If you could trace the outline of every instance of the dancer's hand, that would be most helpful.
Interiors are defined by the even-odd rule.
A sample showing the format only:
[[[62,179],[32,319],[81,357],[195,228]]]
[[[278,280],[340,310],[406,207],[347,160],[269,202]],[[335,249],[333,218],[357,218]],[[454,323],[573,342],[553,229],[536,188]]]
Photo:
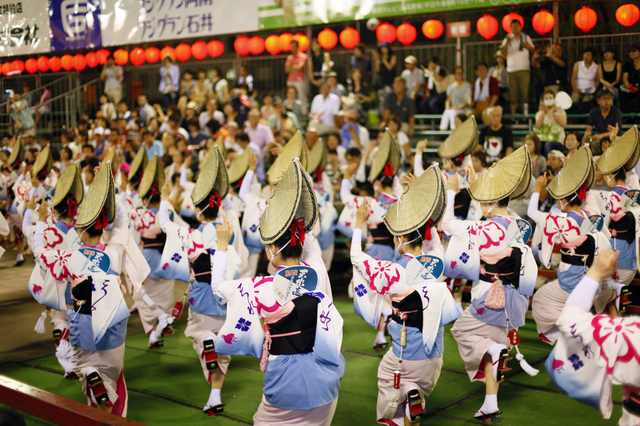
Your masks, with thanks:
[[[172,190],[171,181],[170,179],[165,179],[165,181],[161,189],[161,200],[164,201],[169,201]]]
[[[459,184],[458,173],[451,175],[448,177],[447,184],[447,190],[458,191],[459,187]]]
[[[618,259],[619,251],[607,250],[603,250],[595,257],[594,261],[586,275],[598,282],[601,282],[605,278],[610,276],[616,272],[618,268]]]
[[[27,209],[34,210],[37,206],[36,196],[32,196],[27,203]]]
[[[367,199],[358,209],[356,215],[356,220],[355,229],[361,229],[364,224],[368,218],[368,217],[370,213],[370,208]]]
[[[48,213],[48,207],[47,203],[43,200],[40,205],[39,210],[39,221],[43,222],[46,220]]]
[[[216,232],[218,241],[217,250],[220,251],[225,252],[231,239],[233,235],[233,231],[231,226],[227,219],[226,214],[224,217],[224,222],[216,228]]]

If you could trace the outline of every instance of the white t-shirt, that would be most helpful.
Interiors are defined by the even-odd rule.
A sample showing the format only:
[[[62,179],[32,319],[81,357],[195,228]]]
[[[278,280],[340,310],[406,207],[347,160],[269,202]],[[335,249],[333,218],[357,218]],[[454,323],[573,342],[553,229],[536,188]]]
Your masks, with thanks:
[[[521,39],[515,39],[510,37],[508,38],[507,59],[507,72],[527,71],[530,70],[530,51],[523,47],[520,51]],[[530,45],[534,46],[532,39],[527,35],[521,32],[521,37]],[[504,47],[504,39],[500,46],[500,47]]]

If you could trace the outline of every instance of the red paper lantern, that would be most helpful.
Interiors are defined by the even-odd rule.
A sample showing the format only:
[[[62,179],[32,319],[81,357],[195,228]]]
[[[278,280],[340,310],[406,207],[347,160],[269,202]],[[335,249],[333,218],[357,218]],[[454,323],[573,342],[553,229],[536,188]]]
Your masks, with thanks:
[[[38,71],[37,60],[34,58],[30,58],[26,60],[25,64],[25,68],[28,73],[33,74],[37,72]]]
[[[73,67],[73,56],[68,54],[62,56],[61,61],[62,68],[67,71],[69,71],[74,68]]]
[[[628,27],[633,25],[639,20],[640,16],[640,9],[636,5],[632,4],[626,4],[619,7],[616,12],[616,18],[619,23],[624,26]]]
[[[360,41],[360,36],[357,30],[350,27],[345,28],[340,34],[339,39],[342,46],[350,50],[354,48]]]
[[[103,65],[107,64],[109,56],[111,55],[111,52],[105,49],[101,49],[96,52],[96,53],[98,61],[98,64]]]
[[[160,51],[160,59],[163,60],[168,56],[170,56],[171,59],[175,59],[175,51],[173,47],[167,46]]]
[[[524,27],[524,18],[520,15],[517,13],[513,12],[504,16],[502,20],[502,26],[505,31],[510,34],[512,33],[511,26],[511,22],[514,20],[520,21],[521,27]]]
[[[249,38],[245,36],[240,36],[235,40],[234,44],[234,48],[237,54],[241,56],[246,56],[250,53],[249,48]]]
[[[553,14],[546,10],[541,10],[533,16],[532,25],[534,29],[539,35],[543,35],[547,33],[553,29],[555,22],[555,18]]]
[[[99,63],[98,58],[96,52],[90,52],[85,55],[86,63],[86,65],[91,68],[95,68],[98,64]]]
[[[587,6],[583,6],[580,10],[577,11],[574,17],[576,25],[579,28],[584,32],[588,32],[596,25],[597,21],[597,14],[594,10]]]
[[[409,45],[415,41],[417,34],[415,27],[409,23],[405,22],[400,25],[397,30],[397,37],[398,41],[405,46]]]
[[[207,44],[203,41],[196,41],[191,47],[191,53],[193,57],[197,60],[202,60],[206,58],[208,53],[207,52]]]
[[[47,57],[39,57],[37,61],[38,69],[43,73],[47,72],[48,71],[50,67],[49,64],[49,58]]]
[[[338,36],[333,30],[329,29],[325,29],[319,33],[318,37],[318,41],[321,47],[326,50],[330,50],[334,48],[337,44],[338,40]]]
[[[9,62],[2,64],[1,71],[2,69],[2,74],[9,75],[7,74],[11,72],[11,65],[13,65]]]
[[[430,39],[436,39],[442,36],[444,32],[444,26],[442,22],[438,20],[427,20],[422,27],[422,31],[425,36]]]
[[[477,21],[477,30],[479,34],[487,40],[491,39],[497,34],[498,30],[498,22],[496,18],[491,15],[485,14]]]
[[[61,60],[59,57],[53,56],[55,57],[50,58],[49,63],[48,61],[49,69],[53,72],[57,72],[61,70]],[[4,69],[3,67],[3,71],[4,73]]]
[[[211,40],[207,45],[207,49],[209,56],[213,57],[214,58],[221,56],[224,52],[224,45],[221,41],[217,40]]]
[[[264,52],[265,48],[265,42],[262,38],[258,36],[253,36],[249,41],[248,45],[250,53],[254,55],[259,55]]]
[[[83,71],[86,67],[86,61],[85,57],[81,54],[78,54],[73,57],[73,67],[75,70],[79,72]]]
[[[25,65],[23,61],[21,60],[14,60],[11,65],[12,71],[16,71],[20,73],[21,73],[25,71]]]
[[[293,36],[291,33],[285,32],[279,36],[279,46],[281,51],[284,52],[290,52],[291,50],[291,41],[293,41]]]
[[[133,65],[138,66],[142,65],[145,61],[145,50],[139,47],[133,48],[130,54],[130,60]]]
[[[126,64],[129,60],[129,54],[126,50],[122,49],[119,49],[114,52],[113,57],[114,55],[114,60],[116,64],[121,66]]]
[[[191,57],[191,47],[185,43],[181,43],[176,47],[175,52],[175,58],[181,62],[185,62],[188,61]]]
[[[145,50],[145,60],[150,63],[153,64],[157,62],[160,58],[160,50],[156,47],[150,47]]]
[[[376,30],[376,36],[380,42],[384,42],[393,43],[396,39],[396,28],[392,25],[387,22],[380,24]]]
[[[297,33],[293,36],[294,40],[298,41],[299,47],[298,45],[298,50],[302,52],[306,52],[308,50],[310,43],[309,39],[304,34],[300,33]]]
[[[272,55],[276,55],[280,53],[279,37],[278,36],[274,34],[266,38],[265,43],[265,47],[268,52]]]

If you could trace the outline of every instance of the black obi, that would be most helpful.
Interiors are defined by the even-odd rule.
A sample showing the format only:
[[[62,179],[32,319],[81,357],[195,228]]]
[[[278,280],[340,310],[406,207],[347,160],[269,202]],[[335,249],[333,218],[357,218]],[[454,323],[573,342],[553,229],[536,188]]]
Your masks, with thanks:
[[[317,319],[318,301],[316,297],[308,295],[304,295],[292,300],[295,306],[291,313],[275,323],[268,325],[272,341],[269,353],[272,355],[287,355],[308,353],[312,352],[315,341]],[[279,334],[298,333],[289,336],[277,337]]]
[[[405,326],[418,328],[422,332],[423,320],[423,309],[421,297],[417,291],[414,291],[399,302],[392,301],[392,305],[394,309],[394,313],[392,315],[392,320],[400,324],[404,324]],[[403,321],[399,314],[400,312],[405,313],[407,318]]]
[[[467,218],[469,210],[471,201],[471,197],[468,189],[464,188],[459,191],[455,196],[454,201],[454,215],[458,217]]]
[[[377,228],[369,230],[373,239],[375,244],[386,246],[393,248],[395,248],[393,239],[393,235],[389,232],[388,228],[382,223],[380,223]]]
[[[212,266],[211,261],[211,257],[209,253],[205,252],[198,256],[195,260],[191,265],[195,276],[195,280],[199,282],[211,284],[211,278],[212,280],[211,271]]]
[[[143,245],[143,249],[151,249],[159,251],[161,253],[163,252],[166,242],[166,234],[162,232],[157,234],[156,238],[147,238],[141,237]]]
[[[636,231],[635,217],[631,212],[627,212],[620,220],[616,221],[611,220],[609,227],[613,238],[623,240],[629,243],[629,244],[633,243],[635,237]]]
[[[85,280],[73,287],[72,286],[71,292],[73,297],[78,300],[85,301],[81,306],[79,302],[74,300],[74,310],[80,313],[80,314],[91,315],[92,296],[93,286],[93,282],[92,277],[88,276]]]
[[[587,267],[589,267],[593,264],[595,249],[595,240],[593,236],[587,235],[586,240],[579,246],[574,249],[575,254],[568,254],[567,249],[561,249],[561,261],[568,264],[573,265],[582,266],[586,264]]]
[[[514,247],[510,256],[501,259],[494,265],[481,261],[481,265],[483,266],[486,273],[480,275],[480,280],[492,282],[495,275],[499,275],[499,279],[505,284],[511,284],[514,288],[519,288],[519,281],[521,266],[522,254],[520,248]]]

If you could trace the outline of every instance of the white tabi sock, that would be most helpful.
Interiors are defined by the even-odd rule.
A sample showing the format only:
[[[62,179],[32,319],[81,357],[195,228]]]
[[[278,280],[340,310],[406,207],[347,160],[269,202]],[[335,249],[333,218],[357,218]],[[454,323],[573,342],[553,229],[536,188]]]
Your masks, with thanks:
[[[23,254],[17,254],[16,261],[23,261],[23,259],[24,261]]]
[[[155,343],[159,340],[156,330],[154,330],[150,332],[149,337],[149,345],[151,345]]]
[[[500,357],[500,353],[503,349],[507,349],[506,345],[496,343],[491,346],[487,352],[491,357],[493,365],[493,372],[494,380],[498,381],[497,380],[498,365],[499,365],[498,361]]]
[[[496,412],[499,410],[498,406],[497,395],[485,395],[485,399],[483,405],[479,410],[487,414],[491,414]]]
[[[211,389],[211,392],[207,403],[208,405],[213,407],[221,404],[221,389]]]
[[[387,341],[384,335],[384,331],[378,331],[374,343],[375,345],[380,344],[387,343]]]

